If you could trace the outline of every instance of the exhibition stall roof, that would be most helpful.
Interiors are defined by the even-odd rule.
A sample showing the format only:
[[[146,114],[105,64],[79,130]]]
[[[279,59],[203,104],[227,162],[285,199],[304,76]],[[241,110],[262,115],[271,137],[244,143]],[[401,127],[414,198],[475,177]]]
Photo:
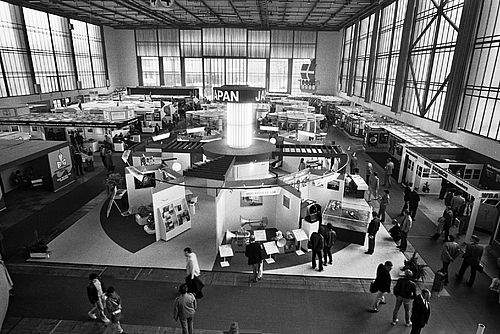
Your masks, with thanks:
[[[0,125],[18,125],[41,126],[64,127],[82,127],[105,128],[114,128],[118,129],[131,124],[137,121],[140,117],[135,117],[122,120],[106,120],[103,115],[80,113],[34,113],[9,117],[4,117],[0,118]]]
[[[171,141],[166,144],[167,145],[162,146],[162,152],[183,153],[203,153],[202,147],[204,143],[200,142],[180,141]]]
[[[460,163],[468,163],[490,165],[500,169],[500,161],[496,160],[484,155],[466,148],[461,147],[455,148],[431,147],[412,147],[411,150],[428,159],[434,162],[439,163],[443,162]]]
[[[68,146],[68,142],[54,141],[44,141],[8,140],[0,139],[0,170],[1,170],[28,162],[61,148]]]
[[[441,138],[419,129],[411,126],[405,125],[399,125],[385,124],[380,126],[388,131],[388,132],[401,139],[405,142],[410,146],[420,147],[439,148],[462,148],[458,145]]]
[[[344,154],[344,152],[340,146],[336,145],[315,145],[295,144],[284,144],[282,145],[276,145],[278,151],[280,155],[287,156],[313,157],[332,157]]]

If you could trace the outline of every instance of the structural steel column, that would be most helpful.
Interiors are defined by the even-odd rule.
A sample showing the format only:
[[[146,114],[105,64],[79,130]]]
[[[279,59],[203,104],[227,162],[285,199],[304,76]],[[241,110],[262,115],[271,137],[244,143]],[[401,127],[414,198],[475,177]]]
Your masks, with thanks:
[[[457,40],[451,68],[449,76],[449,81],[440,124],[440,128],[450,132],[457,132],[460,118],[460,111],[469,70],[473,55],[477,29],[479,24],[480,12],[483,4],[483,0],[465,0],[458,32]]]
[[[408,61],[411,42],[412,31],[413,29],[414,18],[416,14],[416,0],[408,0],[407,8],[402,32],[400,50],[398,63],[392,103],[391,110],[396,113],[401,111],[404,88]]]
[[[368,69],[367,78],[364,97],[364,101],[368,103],[371,101],[372,81],[373,81],[377,49],[378,31],[379,22],[380,18],[381,6],[378,6],[374,19],[373,31],[371,40],[371,44]]]
[[[354,27],[354,32],[352,40],[351,48],[349,74],[348,73],[347,88],[347,95],[352,97],[353,93],[353,88],[355,71],[358,45],[358,41],[359,21],[357,21]]]

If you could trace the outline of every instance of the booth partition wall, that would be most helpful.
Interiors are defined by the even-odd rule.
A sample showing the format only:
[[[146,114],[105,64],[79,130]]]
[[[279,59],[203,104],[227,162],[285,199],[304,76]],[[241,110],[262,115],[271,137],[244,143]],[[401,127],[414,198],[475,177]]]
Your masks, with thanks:
[[[395,112],[405,112],[440,123],[440,128],[454,132],[461,130],[500,141],[500,113],[493,112],[500,104],[500,70],[498,66],[500,34],[500,2],[496,0],[400,0],[386,3],[344,29],[342,53],[340,68],[339,89],[348,95],[360,97],[366,102],[373,102],[390,107]]]
[[[10,4],[0,0],[0,25],[1,29],[0,40],[0,97],[5,97],[93,88],[106,86],[107,76],[107,71],[104,52],[102,27],[80,21]]]
[[[204,95],[211,96],[213,87],[224,85],[246,85],[264,87],[271,92],[296,93],[300,92],[301,69],[309,64],[316,56],[317,31],[267,30],[251,30],[243,28],[204,28],[195,30],[171,29],[145,30],[136,30],[135,34],[140,85],[151,86],[193,86],[203,89]]]

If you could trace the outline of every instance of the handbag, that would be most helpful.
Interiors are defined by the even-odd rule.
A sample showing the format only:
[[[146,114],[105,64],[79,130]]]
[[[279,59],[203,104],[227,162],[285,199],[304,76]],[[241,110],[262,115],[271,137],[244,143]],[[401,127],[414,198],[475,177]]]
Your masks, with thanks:
[[[373,293],[377,292],[377,288],[375,282],[376,281],[372,281],[370,284],[370,286],[369,290],[372,294]]]
[[[474,269],[480,273],[483,273],[484,271],[484,265],[480,262],[473,264]]]

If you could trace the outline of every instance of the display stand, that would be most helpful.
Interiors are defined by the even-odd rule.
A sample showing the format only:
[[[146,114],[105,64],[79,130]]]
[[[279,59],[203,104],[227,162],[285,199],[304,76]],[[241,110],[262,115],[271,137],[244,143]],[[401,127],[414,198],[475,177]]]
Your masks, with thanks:
[[[185,198],[180,198],[173,201],[158,209],[160,218],[165,227],[166,232],[164,236],[165,240],[167,241],[173,238],[183,232],[191,228],[191,219],[189,211],[187,202]]]
[[[276,254],[279,253],[279,249],[277,247],[275,242],[273,241],[269,241],[271,242],[267,242],[263,243],[263,245],[267,255],[270,257],[265,259],[265,261],[269,264],[275,263],[275,261],[272,257],[272,254]]]
[[[292,230],[292,232],[295,238],[298,243],[297,249],[295,253],[299,256],[304,254],[305,253],[301,250],[300,243],[305,240],[308,240],[308,238],[304,230],[300,229],[294,229],[296,230]]]
[[[266,232],[265,230],[255,230],[254,229],[253,234],[255,237],[255,241],[258,242],[263,242],[267,241]]]
[[[230,265],[229,263],[226,259],[227,257],[231,257],[234,256],[233,250],[230,244],[226,244],[224,245],[220,245],[219,248],[219,254],[222,259],[223,257],[223,261],[220,262],[220,264],[222,268],[231,266]]]

